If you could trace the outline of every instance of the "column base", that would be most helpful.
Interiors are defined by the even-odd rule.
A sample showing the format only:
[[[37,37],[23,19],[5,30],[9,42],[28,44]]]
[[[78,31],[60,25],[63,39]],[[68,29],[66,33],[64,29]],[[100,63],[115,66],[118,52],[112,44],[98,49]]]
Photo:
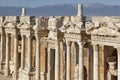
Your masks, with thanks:
[[[20,69],[19,72],[18,80],[35,80],[35,71],[28,71],[24,69]]]
[[[0,61],[0,72],[4,73],[5,62],[4,61]]]
[[[5,69],[4,72],[4,76],[7,76],[5,77],[9,76],[10,70],[9,69]]]
[[[46,80],[47,76],[45,72],[41,72],[40,80]]]

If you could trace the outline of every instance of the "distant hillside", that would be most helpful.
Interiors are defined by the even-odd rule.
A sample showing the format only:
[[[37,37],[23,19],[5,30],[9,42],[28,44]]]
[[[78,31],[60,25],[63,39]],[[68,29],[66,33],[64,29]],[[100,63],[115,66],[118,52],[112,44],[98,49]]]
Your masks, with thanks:
[[[62,5],[51,5],[45,6],[34,8],[27,8],[27,15],[43,16],[50,16],[54,15],[59,16],[59,15],[63,16],[68,15],[66,16],[75,15],[77,14],[77,5],[73,4],[64,4]],[[112,15],[117,16],[119,15],[120,17],[120,6],[105,5],[103,4],[96,3],[94,4],[85,4],[84,7],[84,15],[91,16],[114,16]],[[23,8],[19,7],[0,7],[0,16],[5,16],[12,15],[17,16],[21,15],[21,9]]]

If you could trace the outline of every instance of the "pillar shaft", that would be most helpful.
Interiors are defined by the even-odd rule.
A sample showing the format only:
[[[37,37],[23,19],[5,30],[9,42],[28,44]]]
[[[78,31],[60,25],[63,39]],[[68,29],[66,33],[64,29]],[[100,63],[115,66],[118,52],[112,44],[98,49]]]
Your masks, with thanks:
[[[17,80],[18,76],[18,42],[17,35],[15,35],[14,38],[14,73],[13,80]]]
[[[84,62],[83,49],[83,43],[82,42],[78,42],[79,48],[79,80],[84,80],[84,72],[83,74],[84,70]]]
[[[25,37],[26,36],[22,35],[22,42],[21,46],[22,44],[21,49],[22,47],[21,52],[21,69],[25,68],[24,67],[24,58],[25,46]]]
[[[6,34],[6,52],[5,65],[5,70],[4,74],[5,76],[9,76],[9,57],[10,47],[9,49],[10,45],[9,38],[10,35]]]
[[[97,45],[93,45],[94,53],[94,64],[93,62],[94,66],[93,76],[93,80],[99,80],[99,63],[98,50],[98,46]]]
[[[5,50],[4,45],[4,36],[2,31],[1,36],[1,49],[0,62],[0,71],[2,71],[2,63],[4,59],[4,48]]]
[[[55,57],[55,80],[59,80],[59,43],[56,44]]]
[[[117,49],[118,55],[118,68],[117,66],[118,70],[118,79],[116,80],[120,80],[120,48]]]
[[[22,15],[20,16],[26,16],[26,9],[24,8],[22,8]]]
[[[48,56],[48,60],[47,64],[48,64],[47,68],[48,70],[47,76],[47,80],[50,80],[50,72],[51,68],[50,63],[50,48],[47,49]]]
[[[31,60],[32,56],[31,51],[31,45],[32,47],[31,42],[31,36],[28,36],[28,56],[27,54],[28,60],[28,71],[31,71],[32,64]]]
[[[40,43],[39,36],[36,36],[36,80],[40,80]]]
[[[66,55],[67,59],[67,63],[66,68],[67,69],[66,74],[66,80],[71,80],[70,77],[71,79],[70,72],[71,74],[70,69],[71,68],[70,65],[71,67],[70,62],[71,53],[71,49],[70,42],[69,41],[66,42],[67,48],[67,57]]]
[[[1,36],[1,50],[0,61],[4,60],[3,59],[3,44],[4,46],[3,41],[3,37],[4,37],[2,33]]]
[[[83,16],[82,4],[78,4],[78,12],[77,16]]]

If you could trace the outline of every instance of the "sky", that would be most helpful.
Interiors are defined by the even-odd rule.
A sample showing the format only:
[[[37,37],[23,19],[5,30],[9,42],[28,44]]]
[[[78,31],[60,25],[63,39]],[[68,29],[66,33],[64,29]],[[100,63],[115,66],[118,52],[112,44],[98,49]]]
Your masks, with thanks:
[[[0,6],[9,6],[24,7],[38,7],[46,5],[62,4],[72,4],[70,3],[74,4],[81,3],[85,4],[88,3],[99,3],[111,5],[120,5],[120,0],[0,0]]]

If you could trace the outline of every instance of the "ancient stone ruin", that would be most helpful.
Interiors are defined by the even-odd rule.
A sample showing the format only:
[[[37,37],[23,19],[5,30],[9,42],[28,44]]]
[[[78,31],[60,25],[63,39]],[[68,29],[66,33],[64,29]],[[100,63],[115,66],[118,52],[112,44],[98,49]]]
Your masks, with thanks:
[[[3,73],[4,76],[10,76],[15,80],[120,80],[120,16],[93,16],[90,21],[87,21],[82,9],[82,4],[78,4],[78,12],[77,16],[51,16],[48,18],[42,16],[39,18],[34,17],[36,16],[27,16],[26,14],[26,10],[24,7],[22,10],[22,15],[20,16],[1,16],[0,19],[0,35],[1,40],[0,63],[0,73]]]

